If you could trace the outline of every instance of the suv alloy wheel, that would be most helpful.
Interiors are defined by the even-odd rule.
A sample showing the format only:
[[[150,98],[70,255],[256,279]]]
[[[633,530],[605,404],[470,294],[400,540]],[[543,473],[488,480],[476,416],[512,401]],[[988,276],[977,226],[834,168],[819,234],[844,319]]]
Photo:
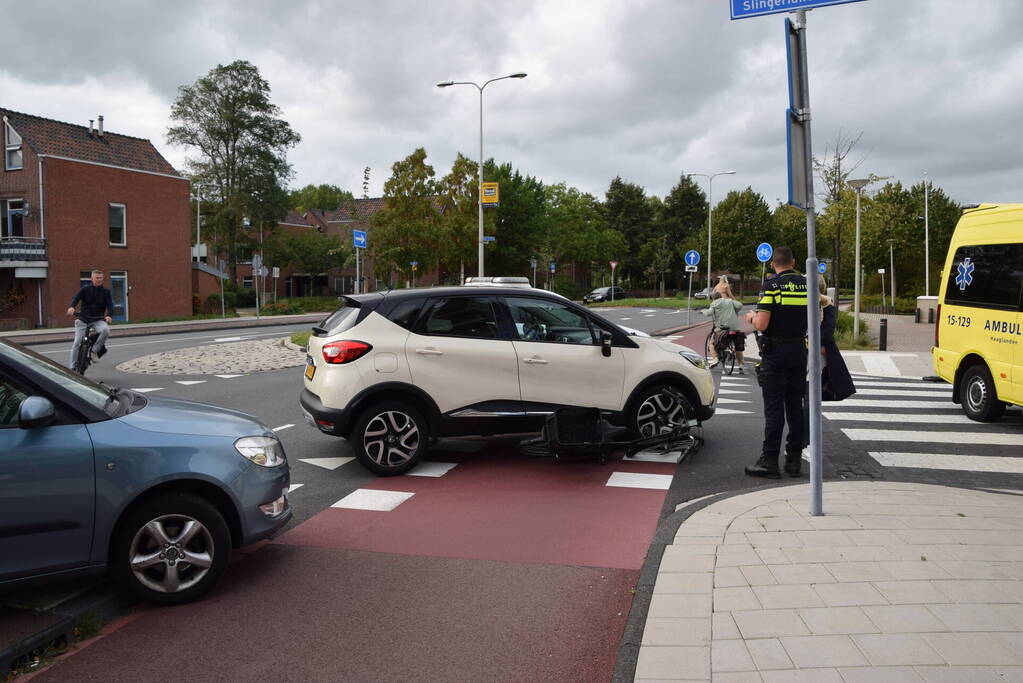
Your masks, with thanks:
[[[426,421],[419,410],[411,404],[401,401],[384,401],[372,405],[364,411],[356,422],[350,438],[355,454],[360,463],[375,474],[386,476],[406,473],[420,462],[427,449],[429,438]]]

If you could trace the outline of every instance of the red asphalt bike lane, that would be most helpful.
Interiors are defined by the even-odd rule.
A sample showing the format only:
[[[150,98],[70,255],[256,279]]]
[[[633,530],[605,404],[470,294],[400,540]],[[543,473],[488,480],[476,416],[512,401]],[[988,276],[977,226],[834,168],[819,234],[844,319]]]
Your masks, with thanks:
[[[665,490],[606,486],[613,472],[672,475],[676,468],[671,464],[575,459],[527,458],[508,440],[497,439],[475,454],[430,451],[429,460],[458,464],[440,478],[408,476],[376,479],[366,488],[415,494],[389,512],[328,508],[233,564],[214,593],[192,606],[150,610],[36,676],[42,681],[85,680],[123,681],[178,680],[248,680],[273,676],[279,680],[594,681],[610,681],[638,577],[664,502]]]

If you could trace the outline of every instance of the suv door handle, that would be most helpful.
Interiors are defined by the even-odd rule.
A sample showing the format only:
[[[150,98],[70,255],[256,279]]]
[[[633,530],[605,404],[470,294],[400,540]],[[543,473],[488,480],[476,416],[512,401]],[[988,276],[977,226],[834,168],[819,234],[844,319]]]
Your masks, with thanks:
[[[443,355],[443,352],[432,347],[428,347],[424,348],[419,348],[415,349],[415,353],[420,355],[433,356],[439,356]]]
[[[539,357],[534,356],[534,357],[523,358],[523,362],[529,364],[533,364],[544,365],[549,362]]]

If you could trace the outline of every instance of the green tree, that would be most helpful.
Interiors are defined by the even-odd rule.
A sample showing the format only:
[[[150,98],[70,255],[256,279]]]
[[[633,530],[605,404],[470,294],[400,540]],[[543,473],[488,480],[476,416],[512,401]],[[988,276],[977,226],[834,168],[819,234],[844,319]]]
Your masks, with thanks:
[[[377,277],[388,281],[392,272],[411,273],[410,262],[417,261],[423,270],[427,270],[426,264],[437,264],[439,248],[438,238],[440,215],[436,207],[437,184],[433,167],[426,163],[426,149],[418,148],[407,157],[392,164],[392,174],[384,185],[385,208],[373,215],[369,221],[372,232],[371,248]]]
[[[714,236],[714,263],[721,269],[727,269],[740,274],[744,281],[746,275],[756,272],[759,276],[760,264],[756,257],[756,247],[762,242],[766,241],[773,232],[773,216],[767,203],[760,194],[748,187],[742,191],[730,191],[722,202],[714,208],[713,224]]]
[[[840,129],[834,141],[826,145],[824,158],[813,157],[813,169],[822,186],[818,191],[818,195],[823,201],[826,207],[832,203],[841,201],[848,188],[847,182],[850,176],[864,161],[865,156],[855,161],[848,159],[863,135],[862,131],[854,136],[850,136]],[[833,271],[836,278],[841,277],[842,265],[842,237],[848,223],[835,222],[831,236],[833,244],[830,250],[834,258]]]
[[[330,211],[338,209],[342,202],[353,200],[353,195],[337,186],[329,184],[316,185],[310,184],[302,188],[289,192],[290,207],[299,213],[303,213],[309,209],[316,209]]]
[[[646,265],[646,274],[655,282],[660,282],[660,297],[665,297],[665,289],[664,278],[671,268],[672,264],[678,261],[677,253],[666,234],[662,234],[647,241],[642,248],[639,255],[640,261]]]
[[[773,231],[768,239],[764,240],[774,247],[785,246],[791,248],[795,258],[797,270],[802,271],[805,263],[807,250],[806,233],[806,211],[785,203],[778,203],[773,212]]]
[[[313,276],[326,272],[333,268],[340,268],[344,266],[352,254],[352,247],[343,243],[338,235],[326,236],[315,230],[309,230],[286,238],[286,248],[290,258],[290,262],[295,271],[299,273],[307,273]]]
[[[441,205],[439,256],[452,267],[458,266],[459,283],[464,282],[466,275],[464,265],[478,263],[478,239],[479,227],[478,204],[478,164],[459,153],[454,161],[451,172],[442,178],[438,185]],[[484,233],[488,232],[485,224]]]
[[[947,252],[956,225],[962,213],[962,206],[948,197],[941,188],[937,188],[928,181],[929,189],[927,205],[928,230],[929,236],[930,290],[931,295],[937,295],[941,280],[941,272],[944,268]],[[917,211],[917,240],[922,246],[924,231],[924,185],[922,181],[910,187],[910,193]],[[924,281],[922,265],[918,271],[920,284]],[[921,285],[915,290],[919,294],[923,294],[925,290]]]
[[[627,245],[627,253],[632,256],[638,256],[642,246],[650,236],[653,227],[654,217],[651,204],[647,200],[645,191],[641,186],[623,181],[619,176],[611,181],[606,193],[603,208],[604,218],[610,228],[622,235]],[[637,257],[624,261],[622,265],[622,276],[643,280],[643,266]]]
[[[697,182],[683,172],[678,182],[665,197],[657,221],[658,231],[667,236],[669,243],[679,255],[696,245],[691,245],[692,239],[699,234],[706,224],[708,211],[707,198]],[[681,258],[675,258],[671,264],[670,273],[673,280],[677,281],[682,277],[684,264]],[[688,247],[679,251],[684,244]]]
[[[601,207],[596,198],[564,183],[558,183],[547,188],[548,208],[547,231],[541,242],[543,246],[541,253],[543,264],[553,261],[562,264],[562,272],[566,264],[582,264],[589,270],[595,265],[602,270],[610,259],[626,259],[627,245],[622,235],[608,226]]]
[[[167,132],[168,143],[196,149],[198,156],[187,160],[186,167],[194,185],[205,201],[215,204],[211,222],[228,257],[232,278],[236,279],[239,236],[243,217],[251,217],[250,225],[273,224],[287,211],[286,192],[282,189],[292,172],[285,153],[299,142],[300,137],[279,115],[280,109],[270,101],[270,86],[252,63],[240,60],[226,66],[219,65],[191,85],[179,87],[177,98],[171,108],[172,125]]]
[[[544,184],[534,177],[523,175],[509,163],[497,164],[491,159],[484,164],[484,176],[499,183],[500,203],[496,209],[485,209],[485,216],[493,216],[493,233],[498,239],[487,247],[486,263],[488,272],[497,275],[517,276],[521,275],[532,276],[529,258],[540,257],[539,250],[549,225],[547,194]]]

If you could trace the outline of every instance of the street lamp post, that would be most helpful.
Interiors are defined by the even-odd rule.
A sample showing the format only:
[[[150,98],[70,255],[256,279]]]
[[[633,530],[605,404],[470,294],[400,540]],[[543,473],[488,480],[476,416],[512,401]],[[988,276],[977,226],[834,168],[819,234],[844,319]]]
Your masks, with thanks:
[[[689,173],[686,177],[697,176],[708,178],[708,202],[709,206],[708,217],[708,238],[707,261],[707,286],[710,287],[711,269],[712,231],[712,214],[713,210],[712,193],[712,184],[715,177],[722,175],[731,175],[736,173],[735,170],[710,174],[698,173]]]
[[[895,241],[894,239],[889,239],[888,241],[890,249],[890,267],[891,271],[890,275],[891,291],[891,303],[894,312],[895,304],[896,289],[895,278],[895,274],[893,248]]]
[[[929,191],[927,173],[925,170],[924,175],[925,203],[924,221],[925,233],[925,296],[929,296],[929,213],[928,209]]]
[[[860,306],[860,273],[861,269],[860,258],[860,237],[861,215],[861,199],[862,189],[871,181],[868,179],[853,179],[847,181],[849,186],[853,188],[856,194],[855,245],[855,267],[853,335],[854,340],[858,339],[859,318]]]
[[[201,232],[200,223],[201,217],[200,213],[201,207],[201,197],[196,193],[192,198],[196,201],[197,205],[196,212],[196,239],[195,260],[201,263]]]
[[[449,81],[438,83],[437,87],[443,88],[455,85],[471,85],[477,88],[479,92],[479,162],[478,213],[478,273],[479,277],[484,277],[484,244],[483,239],[484,235],[483,202],[483,167],[484,163],[483,150],[483,90],[489,84],[496,81],[512,78],[519,79],[525,78],[527,74],[523,72],[519,72],[505,76],[493,78],[480,85],[474,82],[461,82]]]

